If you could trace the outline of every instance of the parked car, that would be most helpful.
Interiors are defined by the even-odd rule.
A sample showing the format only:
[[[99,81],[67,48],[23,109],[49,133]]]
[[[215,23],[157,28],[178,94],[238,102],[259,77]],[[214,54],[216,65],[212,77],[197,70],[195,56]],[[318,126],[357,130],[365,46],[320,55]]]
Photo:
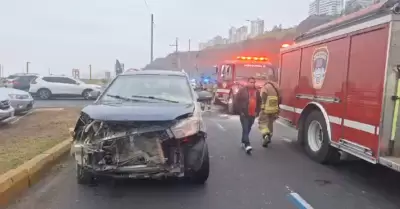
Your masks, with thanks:
[[[7,77],[5,83],[4,81],[4,86],[8,88],[14,88],[27,91],[29,90],[30,84],[31,81],[39,76],[39,74],[31,73],[16,73],[18,74],[14,74]]]
[[[6,78],[0,78],[0,87],[4,87],[7,81]]]
[[[195,93],[189,84],[188,78],[183,72],[175,71],[165,71],[148,70],[146,71],[137,71],[118,75],[104,91],[94,104],[89,105],[82,109],[80,118],[77,122],[72,135],[74,141],[71,150],[76,162],[76,176],[78,184],[89,184],[99,176],[103,175],[118,178],[147,178],[154,179],[172,177],[185,178],[193,182],[202,184],[206,182],[209,176],[209,157],[205,124],[202,118],[200,104],[196,101],[201,99]]]
[[[28,92],[16,89],[0,87],[0,94],[3,95],[8,95],[11,106],[15,109],[15,114],[18,114],[26,112],[32,109],[33,108],[34,100]]]
[[[15,116],[14,115],[15,112],[13,107],[11,106],[9,98],[9,95],[5,93],[0,92],[0,122],[2,122],[2,123],[11,121]]]
[[[32,95],[37,96],[42,99],[48,99],[52,97],[82,97],[85,99],[90,99],[90,93],[94,90],[101,90],[101,85],[87,84],[82,81],[81,80],[66,76],[58,76],[52,75],[50,76],[40,76],[35,79],[31,82],[29,91]]]

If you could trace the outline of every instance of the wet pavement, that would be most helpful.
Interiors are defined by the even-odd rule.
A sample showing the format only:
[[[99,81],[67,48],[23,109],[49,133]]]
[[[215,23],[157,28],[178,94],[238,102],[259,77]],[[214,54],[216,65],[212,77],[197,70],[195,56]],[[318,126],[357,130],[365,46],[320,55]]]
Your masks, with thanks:
[[[110,181],[103,182],[95,186],[84,186],[76,184],[75,177],[75,171],[73,161],[69,158],[56,167],[56,169],[30,191],[16,204],[9,208],[14,209],[93,209],[126,208],[155,209],[159,208],[168,209],[290,209],[299,208],[301,204],[309,204],[309,208],[322,209],[367,209],[372,208],[391,209],[400,208],[400,186],[398,182],[400,175],[388,169],[363,162],[348,162],[334,167],[317,164],[310,160],[294,142],[296,132],[278,123],[275,126],[275,135],[271,145],[267,150],[261,147],[260,136],[254,125],[251,134],[251,141],[254,148],[252,156],[246,155],[240,147],[239,138],[241,131],[238,117],[224,115],[214,112],[204,114],[204,118],[207,124],[208,140],[211,158],[211,171],[209,181],[203,186],[194,185],[177,181],[147,181],[127,180],[114,182]]]

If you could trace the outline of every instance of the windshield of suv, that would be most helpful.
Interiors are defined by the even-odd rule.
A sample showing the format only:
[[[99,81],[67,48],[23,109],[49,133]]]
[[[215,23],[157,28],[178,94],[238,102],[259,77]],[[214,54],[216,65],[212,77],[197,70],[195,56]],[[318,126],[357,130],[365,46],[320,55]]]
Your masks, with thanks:
[[[257,79],[263,79],[263,80],[267,79],[269,75],[276,75],[276,72],[274,72],[274,69],[268,65],[262,64],[245,64],[241,65],[236,65],[236,77],[241,78],[255,77]]]
[[[142,100],[149,102],[163,102],[186,103],[192,103],[193,101],[192,92],[185,76],[158,75],[124,75],[116,78],[114,82],[110,84],[100,101],[108,101],[123,100],[120,98],[125,98],[124,101],[128,101],[128,97],[132,101]]]

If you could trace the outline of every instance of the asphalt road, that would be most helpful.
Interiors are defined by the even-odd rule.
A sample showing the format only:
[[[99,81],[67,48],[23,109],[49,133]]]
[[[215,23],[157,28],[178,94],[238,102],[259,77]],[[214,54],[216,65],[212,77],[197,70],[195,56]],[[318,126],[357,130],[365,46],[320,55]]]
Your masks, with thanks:
[[[17,204],[10,207],[12,209],[91,209],[128,208],[153,209],[159,208],[171,209],[294,209],[296,201],[292,201],[296,194],[315,209],[367,209],[371,208],[390,209],[400,208],[400,187],[399,183],[400,175],[388,169],[362,162],[345,163],[340,166],[330,167],[317,164],[310,160],[292,141],[295,137],[295,132],[279,124],[275,125],[275,136],[271,145],[267,150],[261,147],[260,136],[254,125],[251,134],[251,139],[254,150],[251,156],[246,155],[239,145],[240,125],[237,116],[225,116],[214,113],[206,113],[205,117],[209,136],[208,140],[211,158],[211,172],[209,180],[205,186],[197,186],[174,181],[132,181],[104,182],[92,187],[77,185],[75,181],[74,165],[73,160],[69,159],[57,166],[53,172],[24,196]]]

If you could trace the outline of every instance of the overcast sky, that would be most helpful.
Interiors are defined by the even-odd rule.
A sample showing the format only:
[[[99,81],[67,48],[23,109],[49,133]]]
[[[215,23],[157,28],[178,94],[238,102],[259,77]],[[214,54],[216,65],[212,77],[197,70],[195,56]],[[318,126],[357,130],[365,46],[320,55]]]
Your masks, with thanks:
[[[229,27],[247,24],[246,19],[254,19],[258,17],[265,20],[266,28],[270,29],[273,25],[293,26],[307,17],[309,0],[246,0],[242,1],[234,0],[147,0],[148,9],[144,0],[7,0],[0,0],[0,62],[4,67],[5,74],[25,71],[25,62],[30,61],[30,71],[47,74],[49,68],[52,73],[71,75],[71,68],[81,69],[81,75],[85,75],[90,63],[95,74],[102,74],[106,70],[112,70],[117,57],[127,67],[142,67],[149,62],[150,48],[150,12],[155,14],[155,57],[163,57],[175,49],[169,45],[174,43],[175,37],[179,37],[180,50],[188,50],[188,39],[192,39],[192,49],[197,49],[199,42],[205,41],[217,35],[227,36]]]

